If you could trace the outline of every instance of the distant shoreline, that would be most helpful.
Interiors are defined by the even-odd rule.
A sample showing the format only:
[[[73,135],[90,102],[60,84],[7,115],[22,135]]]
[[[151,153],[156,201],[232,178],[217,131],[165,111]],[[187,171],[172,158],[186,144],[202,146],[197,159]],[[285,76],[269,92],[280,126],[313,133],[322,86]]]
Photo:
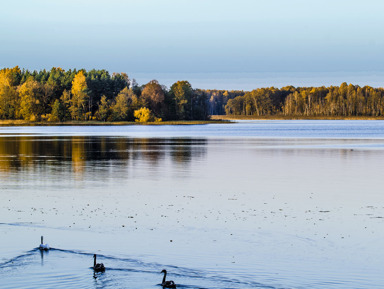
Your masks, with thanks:
[[[229,123],[236,120],[384,120],[384,117],[368,117],[364,116],[358,117],[328,117],[294,116],[289,117],[287,116],[255,116],[233,115],[212,115],[211,120],[199,121],[173,121],[151,122],[142,122],[124,121],[114,122],[92,121],[77,121],[55,122],[34,122],[22,120],[0,120],[0,127],[9,126],[117,126],[140,125],[194,125],[217,124]]]
[[[337,116],[286,116],[282,115],[260,116],[255,116],[253,115],[249,116],[241,115],[212,115],[211,120],[223,121],[240,120],[384,120],[384,116],[380,117],[366,116],[351,116],[347,117]]]
[[[92,121],[77,121],[55,122],[33,122],[22,120],[0,120],[0,126],[113,126],[136,125],[199,125],[217,123],[228,123],[228,120],[217,120],[195,121],[173,121],[151,122],[132,122],[124,121],[114,122]]]

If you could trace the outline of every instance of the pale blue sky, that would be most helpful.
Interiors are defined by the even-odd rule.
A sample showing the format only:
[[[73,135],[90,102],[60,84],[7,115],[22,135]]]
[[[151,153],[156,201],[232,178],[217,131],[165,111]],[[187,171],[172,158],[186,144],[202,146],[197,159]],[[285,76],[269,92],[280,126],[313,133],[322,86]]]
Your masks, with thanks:
[[[15,0],[2,3],[0,11],[0,67],[11,67],[16,65],[30,69],[40,69],[58,66],[65,68],[107,69],[111,72],[127,72],[131,74],[172,73],[176,74],[197,73],[317,73],[331,72],[350,73],[382,73],[384,69],[384,38],[382,32],[384,25],[384,1],[374,0],[325,0],[319,1],[287,0],[115,0]]]

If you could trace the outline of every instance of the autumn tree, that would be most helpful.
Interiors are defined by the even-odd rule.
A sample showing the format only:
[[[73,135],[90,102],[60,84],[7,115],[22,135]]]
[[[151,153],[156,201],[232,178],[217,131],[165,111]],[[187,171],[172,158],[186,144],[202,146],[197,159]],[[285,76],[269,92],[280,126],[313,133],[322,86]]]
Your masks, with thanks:
[[[43,95],[41,85],[31,77],[19,88],[20,104],[20,115],[26,120],[31,121],[35,121],[40,120],[41,115],[44,113],[44,108],[42,103]]]
[[[98,111],[96,112],[96,116],[98,120],[105,121],[106,121],[108,117],[110,114],[110,109],[108,101],[106,96],[104,94],[101,98],[100,102],[98,106]]]
[[[117,96],[114,103],[111,107],[112,114],[113,116],[113,120],[127,120],[130,115],[129,116],[130,112],[132,114],[133,112],[130,106],[132,102],[132,98],[133,94],[132,90],[127,88],[124,88]]]
[[[69,91],[65,90],[64,90],[60,98],[61,107],[63,116],[63,120],[70,120],[71,118],[71,113],[70,109],[71,105],[71,96]]]
[[[21,71],[17,66],[12,69],[4,69],[0,70],[0,119],[13,119],[17,117],[17,109],[18,95],[16,87],[19,81]]]
[[[61,103],[59,99],[56,99],[52,106],[52,110],[49,119],[49,121],[56,122],[62,122],[64,119],[65,121],[65,110],[62,103]]]
[[[193,93],[192,87],[188,81],[178,81],[171,86],[170,92],[174,100],[176,109],[176,115],[177,119],[184,120],[192,119],[191,115],[192,109],[192,105],[191,101]]]
[[[134,115],[136,123],[137,122],[148,122],[153,121],[154,117],[150,109],[146,108],[147,107],[143,107],[139,109],[134,111]]]
[[[145,86],[141,94],[142,99],[146,102],[156,116],[161,116],[162,112],[162,105],[164,101],[165,95],[162,87],[158,82],[157,80],[153,80],[148,83]]]
[[[73,79],[71,92],[72,94],[70,110],[72,118],[76,120],[86,119],[86,114],[89,110],[88,109],[89,94],[88,96],[88,87],[86,82],[86,78],[83,71],[79,71]]]

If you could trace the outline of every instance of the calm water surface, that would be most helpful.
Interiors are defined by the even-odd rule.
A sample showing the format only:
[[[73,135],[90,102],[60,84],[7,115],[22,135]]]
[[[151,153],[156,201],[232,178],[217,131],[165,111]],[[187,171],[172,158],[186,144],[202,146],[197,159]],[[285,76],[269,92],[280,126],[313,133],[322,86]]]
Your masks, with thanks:
[[[0,257],[0,288],[161,288],[162,269],[167,269],[171,278],[182,288],[384,288],[384,249],[382,244],[384,220],[384,121],[244,121],[233,124],[221,124],[185,126],[9,127],[0,127]],[[107,268],[105,273],[94,276],[91,266],[94,252]],[[42,234],[53,249],[48,252],[40,252],[37,248]]]

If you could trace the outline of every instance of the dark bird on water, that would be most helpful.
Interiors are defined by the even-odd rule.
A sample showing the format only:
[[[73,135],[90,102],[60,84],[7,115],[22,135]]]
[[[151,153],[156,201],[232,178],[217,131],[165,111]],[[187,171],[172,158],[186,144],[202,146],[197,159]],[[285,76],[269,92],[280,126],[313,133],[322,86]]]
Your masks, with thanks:
[[[43,240],[43,236],[41,236],[41,245],[40,243],[39,248],[40,250],[44,250],[46,251],[50,249],[49,245],[48,244],[44,244]]]
[[[160,284],[164,287],[162,288],[176,288],[176,283],[175,285],[174,281],[170,280],[171,281],[166,281],[166,279],[167,271],[165,269],[160,272],[163,273],[164,273],[164,278],[163,276],[162,284]]]
[[[103,263],[96,263],[96,255],[95,253],[93,257],[94,259],[94,264],[93,268],[95,272],[104,272],[105,270],[105,268]]]

